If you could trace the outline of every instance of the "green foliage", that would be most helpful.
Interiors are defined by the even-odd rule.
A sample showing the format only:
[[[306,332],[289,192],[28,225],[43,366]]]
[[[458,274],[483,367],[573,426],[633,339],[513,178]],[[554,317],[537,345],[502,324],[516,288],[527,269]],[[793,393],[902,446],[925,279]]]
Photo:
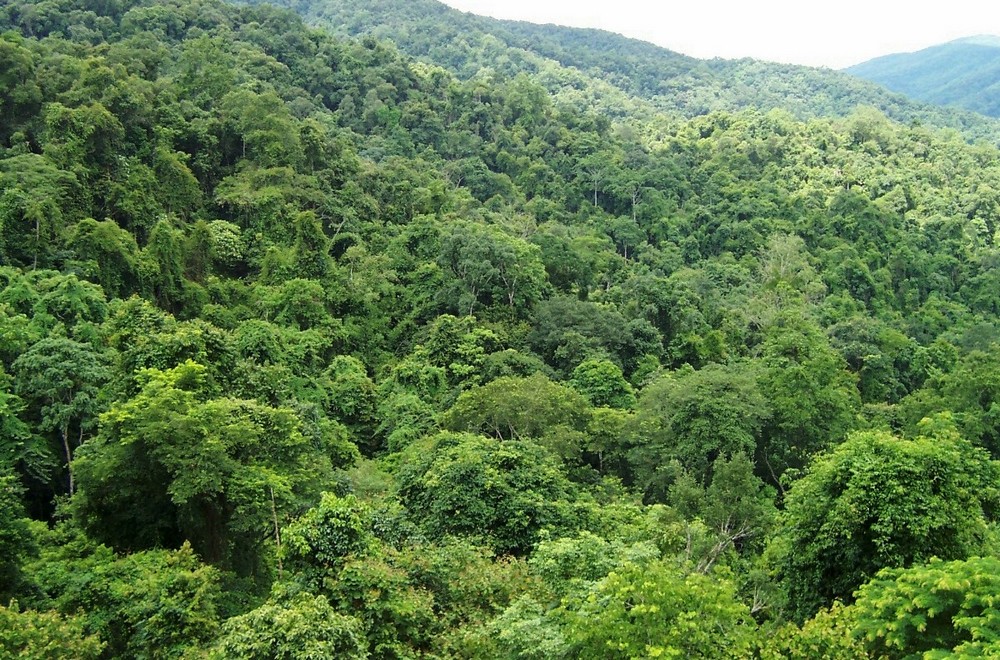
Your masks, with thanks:
[[[24,513],[21,497],[22,491],[13,475],[0,471],[0,545],[0,598],[8,602],[22,581],[21,564],[33,549],[33,542]]]
[[[301,594],[276,601],[272,600],[245,614],[229,619],[223,627],[221,635],[209,658],[242,658],[266,660],[292,660],[327,657],[361,660],[369,657],[365,638],[357,619],[335,612],[325,597]]]
[[[701,554],[689,553],[697,571],[706,573],[718,560],[725,562],[729,554],[735,552],[747,555],[762,547],[773,528],[777,514],[773,502],[773,492],[753,474],[753,465],[745,455],[737,454],[730,458],[721,458],[716,461],[710,485],[704,489],[690,473],[682,473],[671,486],[669,494],[670,503],[685,519],[703,524],[708,532],[706,548]]]
[[[571,530],[576,523],[572,505],[578,495],[549,452],[531,442],[516,440],[503,441],[465,434],[442,433],[412,445],[404,452],[397,478],[399,497],[411,516],[431,538],[460,535],[480,540],[499,553],[526,554],[537,543],[543,530]]]
[[[568,374],[578,365],[581,358],[610,356],[623,370],[625,374],[631,374],[642,356],[657,352],[657,334],[650,324],[643,319],[628,320],[614,307],[562,297],[555,297],[538,304],[531,335],[529,339],[533,349],[545,358],[549,364]]]
[[[910,428],[916,430],[920,421],[926,417],[946,412],[952,413],[955,421],[964,436],[975,443],[988,449],[993,456],[1000,455],[1000,383],[996,378],[994,366],[996,361],[993,351],[983,352],[976,350],[962,357],[957,364],[947,370],[940,370],[933,374],[923,389],[906,398],[900,405],[901,416],[908,422]]]
[[[582,432],[586,427],[589,409],[584,398],[568,387],[552,382],[545,375],[537,373],[526,378],[501,377],[481,387],[474,388],[462,394],[445,416],[444,423],[447,428],[492,436],[500,440],[521,440],[532,439],[568,460],[578,459],[582,448]]]
[[[1000,340],[997,125],[915,106],[834,73],[752,62],[699,62],[607,34],[492,22],[419,0],[294,4],[309,19],[368,37],[348,40],[310,29],[294,13],[257,3],[9,0],[0,6],[0,547],[0,596],[74,619],[41,618],[67,640],[98,634],[106,657],[290,656],[463,657],[749,656],[750,612],[776,640],[759,654],[857,657],[864,622],[838,605],[800,626],[784,625],[853,592],[883,567],[993,553],[996,474],[979,445],[997,453],[995,349]],[[902,429],[909,442],[870,429]]]
[[[0,369],[0,474],[10,470],[20,470],[34,478],[43,480],[52,467],[50,452],[38,438],[30,433],[30,426],[19,417],[24,414],[25,404],[21,398],[11,392],[12,386],[11,379]]]
[[[473,316],[458,318],[447,314],[438,317],[426,327],[426,339],[418,347],[415,353],[424,355],[431,365],[444,369],[449,385],[462,389],[477,384],[481,384],[489,357],[498,351],[500,339],[493,331],[477,322]]]
[[[94,427],[101,405],[99,398],[99,388],[109,375],[103,358],[92,346],[66,338],[44,338],[32,346],[13,363],[17,390],[38,413],[37,429],[52,434],[53,445],[60,448],[52,452],[60,454],[67,471],[68,492],[72,494],[76,490],[72,464],[74,453],[84,442],[86,433]]]
[[[570,381],[571,386],[586,397],[590,404],[595,406],[625,409],[630,409],[635,406],[636,401],[633,388],[625,379],[619,367],[608,360],[590,359],[579,364],[573,371]]]
[[[856,622],[853,615],[854,609],[836,601],[829,609],[820,610],[800,627],[790,623],[767,630],[762,630],[764,636],[759,653],[762,660],[783,660],[787,659],[802,660],[847,660],[866,656],[866,649],[853,635],[852,630]]]
[[[370,512],[352,496],[342,498],[330,493],[323,493],[319,505],[309,510],[286,529],[283,536],[284,546],[283,550],[287,558],[308,565],[314,565],[326,572],[332,571],[343,564],[351,555],[363,555],[372,545]]]
[[[885,567],[907,567],[933,558],[961,559],[991,551],[995,544],[991,525],[996,512],[998,467],[985,453],[947,431],[906,441],[885,432],[858,432],[828,454],[818,456],[805,475],[793,485],[786,497],[784,519],[771,549],[773,564],[787,589],[789,610],[802,620],[837,599],[848,602],[855,590]]]
[[[569,651],[566,637],[544,607],[528,595],[517,600],[492,622],[490,628],[491,646],[487,647],[492,656],[522,660],[544,660],[548,658],[566,657]]]
[[[465,79],[486,68],[511,75],[521,72],[546,74],[538,78],[559,101],[588,100],[615,117],[624,112],[641,116],[654,108],[672,115],[689,117],[720,110],[782,108],[798,116],[844,116],[860,104],[878,106],[904,124],[916,120],[933,125],[974,126],[989,132],[993,124],[977,116],[921,106],[864,80],[838,72],[749,60],[698,60],[651,44],[602,31],[505,21],[439,8],[426,0],[401,4],[398,0],[379,0],[377,4],[361,3],[304,8],[306,17],[319,26],[350,36],[393,34],[395,44],[413,57],[430,58]],[[516,112],[521,126],[543,118],[545,103],[522,101],[520,105],[534,110]]]
[[[325,395],[328,408],[333,416],[353,430],[360,442],[356,443],[364,447],[372,434],[371,426],[375,420],[376,394],[375,387],[362,363],[355,358],[348,356],[338,356],[332,359],[326,371],[329,382]]]
[[[104,645],[97,636],[87,634],[80,619],[76,617],[65,618],[54,612],[20,611],[15,602],[9,607],[0,606],[0,651],[7,657],[23,658],[27,660],[56,660],[60,658],[71,657],[81,660],[99,659]]]
[[[997,640],[1000,622],[993,604],[997,591],[998,561],[995,557],[976,557],[963,561],[947,562],[934,558],[927,564],[904,569],[884,569],[857,591],[855,604],[851,606],[855,620],[854,633],[864,644],[870,654],[888,658],[919,657],[991,657],[999,651]]]
[[[497,560],[487,551],[464,542],[433,544],[415,542],[401,550],[385,547],[367,556],[351,558],[337,576],[325,582],[331,598],[344,612],[352,612],[363,621],[373,657],[407,657],[416,654],[436,654],[447,657],[465,654],[464,630],[477,628],[509,603],[513,595],[523,590],[527,583],[523,563],[515,560]]]
[[[749,656],[755,640],[754,627],[748,608],[736,599],[732,585],[725,580],[697,574],[682,576],[668,563],[652,562],[647,564],[634,564],[612,573],[595,585],[583,602],[564,612],[565,632],[571,656],[596,658],[671,657],[704,658]]]
[[[432,594],[412,583],[407,572],[386,557],[375,555],[350,562],[331,580],[332,596],[341,611],[350,612],[361,619],[364,632],[368,638],[370,651],[375,658],[391,658],[406,657],[427,649],[432,643],[435,619]]]
[[[87,218],[73,226],[66,244],[76,255],[82,271],[89,277],[94,279],[108,296],[125,297],[139,291],[138,272],[138,258],[139,252],[135,237],[110,220],[100,222]]]
[[[758,434],[770,411],[767,400],[761,394],[750,365],[738,364],[733,366],[711,365],[697,371],[686,369],[664,375],[644,389],[639,399],[635,424],[636,445],[629,456],[639,484],[650,497],[662,498],[670,476],[663,469],[674,458],[700,482],[708,483],[714,460],[742,454],[751,455],[756,451]]]
[[[635,563],[658,558],[659,550],[652,543],[642,542],[629,546],[620,540],[608,541],[590,532],[585,531],[576,536],[542,541],[528,562],[532,572],[539,577],[546,590],[557,600],[589,588],[613,571]]]
[[[311,442],[302,423],[291,409],[272,408],[254,401],[207,397],[206,368],[190,361],[168,371],[148,370],[142,373],[143,387],[134,398],[114,405],[103,418],[101,432],[75,464],[80,474],[81,491],[77,512],[89,530],[118,548],[143,547],[175,543],[177,538],[189,538],[198,552],[209,561],[248,572],[258,561],[263,539],[273,537],[282,521],[316,493],[331,471],[332,438],[323,435]]]
[[[391,396],[378,407],[378,416],[381,421],[377,430],[378,434],[384,437],[387,449],[392,452],[401,451],[414,442],[427,435],[436,428],[434,409],[415,394],[404,393]]]
[[[507,306],[512,314],[528,310],[540,297],[544,280],[544,269],[539,258],[538,248],[518,238],[509,236],[493,226],[483,226],[470,223],[455,223],[446,229],[441,239],[441,253],[437,262],[449,276],[442,294],[451,312],[472,315],[480,307]]]
[[[0,161],[0,253],[5,263],[36,267],[49,265],[56,238],[76,213],[75,200],[80,194],[80,181],[74,173],[62,169],[50,160],[38,154],[19,154]]]
[[[217,635],[219,620],[218,608],[222,597],[219,572],[201,563],[188,544],[175,551],[157,550],[135,553],[119,559],[107,547],[95,545],[69,526],[63,525],[43,536],[41,556],[32,566],[40,591],[48,597],[48,603],[66,616],[79,613],[79,622],[88,633],[96,635],[107,644],[107,653],[115,657],[156,658],[176,658],[201,648]]]
[[[765,441],[758,449],[771,478],[777,483],[786,468],[801,468],[812,455],[840,441],[855,424],[860,402],[854,382],[847,370],[847,363],[831,349],[818,325],[792,317],[793,313],[779,317],[769,330],[763,348],[763,371],[759,380],[761,392],[770,404],[772,413],[763,430]]]

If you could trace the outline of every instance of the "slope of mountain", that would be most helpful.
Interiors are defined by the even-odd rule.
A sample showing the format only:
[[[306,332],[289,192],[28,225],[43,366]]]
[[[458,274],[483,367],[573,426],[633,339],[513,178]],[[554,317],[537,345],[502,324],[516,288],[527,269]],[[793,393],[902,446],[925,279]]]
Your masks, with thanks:
[[[846,69],[849,73],[885,86],[890,89],[925,102],[958,107],[995,117],[1000,116],[1000,36],[979,36],[958,40],[909,53],[897,53],[873,59]]]
[[[1000,586],[995,534],[1000,518],[1000,383],[1000,149],[945,131],[891,121],[870,107],[841,118],[795,119],[786,111],[716,112],[686,120],[657,114],[614,121],[572,98],[654,107],[603,80],[482,34],[469,53],[514,72],[478,71],[466,81],[374,38],[343,39],[309,27],[293,11],[210,0],[4,0],[0,13],[0,658],[342,658],[809,657],[820,642],[837,658],[920,656],[930,648],[952,650],[951,657],[1000,657],[1000,627],[987,609]],[[515,57],[541,68],[535,76],[510,64]],[[614,39],[599,33],[565,33],[567,38]],[[566,50],[580,62],[600,51]]]
[[[493,19],[459,11],[434,0],[268,0],[273,4],[293,8],[312,24],[346,37],[372,36],[393,41],[404,53],[444,67],[464,79],[488,69],[508,75],[520,72],[538,75],[551,92],[564,92],[572,102],[587,103],[613,116],[622,114],[622,106],[636,115],[636,99],[656,110],[687,117],[723,110],[783,108],[799,118],[847,115],[860,105],[874,106],[894,120],[957,128],[973,138],[998,139],[1000,124],[970,113],[917,103],[866,80],[838,71],[750,60],[699,60],[648,43],[603,31]],[[252,5],[264,0],[248,0]]]

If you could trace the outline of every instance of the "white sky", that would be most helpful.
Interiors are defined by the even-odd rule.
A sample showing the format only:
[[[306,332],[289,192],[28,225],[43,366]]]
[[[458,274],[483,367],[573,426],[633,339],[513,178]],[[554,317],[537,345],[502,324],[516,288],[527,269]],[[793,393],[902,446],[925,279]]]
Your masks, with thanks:
[[[962,37],[986,34],[1000,35],[1000,4],[993,0],[840,0],[836,2],[810,2],[806,0],[660,0],[443,0],[446,4],[462,10],[495,17],[574,26],[600,28],[654,43],[699,58],[722,57],[726,58],[749,57],[771,61],[840,68],[893,52],[913,51]]]

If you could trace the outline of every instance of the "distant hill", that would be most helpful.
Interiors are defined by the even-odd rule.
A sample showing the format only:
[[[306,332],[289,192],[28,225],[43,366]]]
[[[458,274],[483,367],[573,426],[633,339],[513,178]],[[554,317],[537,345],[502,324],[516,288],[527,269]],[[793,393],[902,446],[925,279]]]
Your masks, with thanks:
[[[770,63],[750,59],[730,60],[700,60],[645,42],[604,31],[500,20],[462,12],[435,0],[243,0],[253,5],[265,1],[294,9],[310,23],[343,36],[372,36],[393,41],[401,51],[424,61],[437,64],[466,79],[490,70],[509,76],[523,72],[536,76],[552,91],[575,103],[585,103],[612,116],[641,115],[642,107],[688,118],[719,110],[734,111],[746,108],[785,109],[800,118],[847,115],[860,105],[874,106],[896,121],[957,128],[969,136],[998,141],[1000,124],[974,114],[922,104],[857,77],[828,69]]]
[[[846,69],[850,73],[921,101],[958,107],[994,117],[1000,117],[1000,36],[978,36],[958,40],[910,53],[897,53],[873,59]]]

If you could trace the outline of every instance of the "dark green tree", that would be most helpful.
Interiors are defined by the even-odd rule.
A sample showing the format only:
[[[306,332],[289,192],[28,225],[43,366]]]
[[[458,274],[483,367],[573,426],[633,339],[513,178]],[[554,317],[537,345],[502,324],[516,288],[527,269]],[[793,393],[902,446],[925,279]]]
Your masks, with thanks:
[[[519,555],[527,554],[539,539],[542,530],[571,530],[576,523],[572,505],[578,496],[575,488],[567,479],[550,453],[533,443],[514,440],[502,441],[465,434],[442,433],[411,445],[403,454],[402,466],[397,478],[399,496],[410,517],[420,525],[431,538],[460,535],[480,540],[498,552]]]
[[[72,464],[75,452],[83,445],[88,433],[96,426],[97,418],[103,407],[99,397],[100,386],[109,378],[110,372],[102,355],[94,350],[92,346],[69,339],[52,337],[41,340],[28,349],[13,365],[17,390],[36,413],[38,431],[54,434],[53,439],[61,449],[67,489],[72,496],[76,486]]]
[[[206,368],[189,361],[166,371],[151,369],[142,372],[142,388],[133,398],[116,404],[103,416],[100,434],[76,462],[81,488],[76,511],[90,532],[120,549],[173,545],[188,539],[206,561],[248,573],[258,568],[264,542],[280,537],[280,528],[329,479],[332,456],[340,456],[337,436],[307,437],[308,429],[290,408],[272,408],[254,401],[207,396]]]
[[[886,432],[857,432],[830,452],[818,457],[799,481],[787,493],[781,527],[770,548],[771,561],[788,593],[788,610],[801,621],[837,599],[850,601],[855,590],[883,568],[908,567],[937,557],[948,561],[988,553],[996,546],[992,527],[1000,497],[996,486],[1000,468],[983,450],[974,448],[941,419],[941,429],[927,428],[929,435],[910,440],[899,439]]]
[[[630,453],[630,461],[638,483],[648,497],[662,501],[672,476],[668,467],[670,460],[677,460],[698,481],[706,485],[711,481],[712,467],[716,460],[731,458],[739,454],[752,455],[756,452],[760,430],[770,415],[770,407],[758,387],[752,365],[738,363],[731,365],[710,365],[701,370],[684,369],[664,375],[643,390],[636,408],[636,417],[633,425],[634,445]]]

